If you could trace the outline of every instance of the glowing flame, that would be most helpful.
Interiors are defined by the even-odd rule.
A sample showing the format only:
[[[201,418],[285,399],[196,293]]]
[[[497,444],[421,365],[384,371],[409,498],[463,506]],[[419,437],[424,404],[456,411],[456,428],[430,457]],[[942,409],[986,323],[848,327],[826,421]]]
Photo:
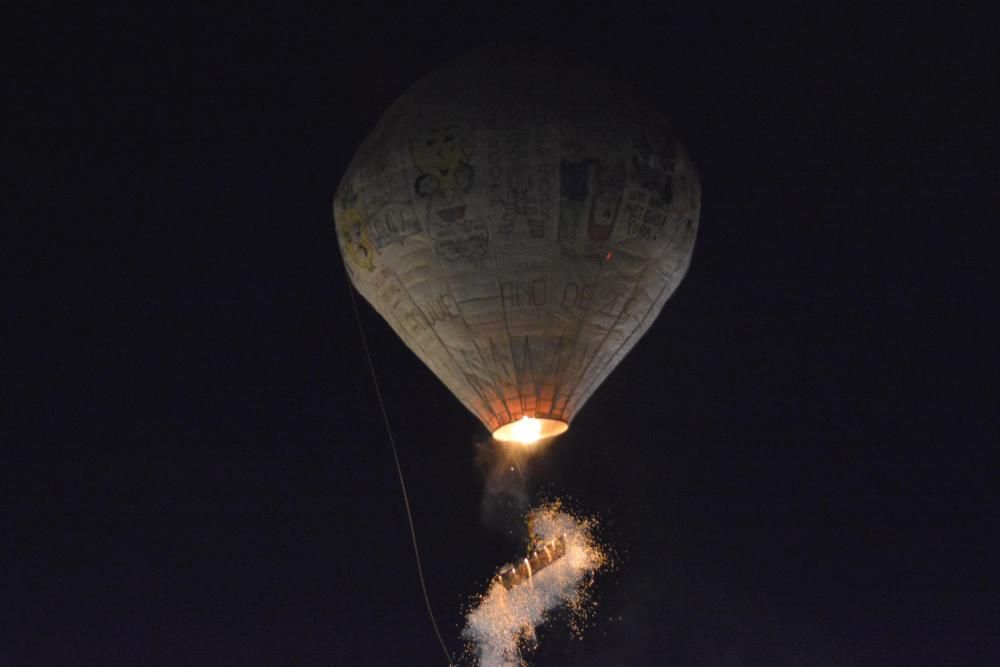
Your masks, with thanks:
[[[525,445],[533,444],[540,439],[542,431],[542,423],[538,420],[532,417],[524,416],[518,421],[514,423],[511,429],[511,433],[512,439]]]
[[[554,437],[563,433],[568,429],[568,424],[560,420],[530,417],[526,415],[516,421],[506,424],[494,431],[493,437],[501,441],[521,444],[526,446],[534,444],[539,441]]]

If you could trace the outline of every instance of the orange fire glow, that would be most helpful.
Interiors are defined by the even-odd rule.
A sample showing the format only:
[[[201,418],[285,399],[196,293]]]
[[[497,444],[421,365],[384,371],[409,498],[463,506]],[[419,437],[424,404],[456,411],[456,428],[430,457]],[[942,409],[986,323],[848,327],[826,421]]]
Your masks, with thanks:
[[[568,424],[559,420],[524,416],[520,419],[502,426],[492,433],[494,438],[501,441],[516,443],[527,446],[532,445],[542,440],[562,434],[568,429]]]

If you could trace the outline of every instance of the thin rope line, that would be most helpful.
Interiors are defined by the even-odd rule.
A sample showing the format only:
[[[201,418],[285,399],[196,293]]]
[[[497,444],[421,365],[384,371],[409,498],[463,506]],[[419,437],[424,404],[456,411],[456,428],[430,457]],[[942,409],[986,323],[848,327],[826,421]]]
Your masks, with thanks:
[[[391,448],[397,472],[409,526],[420,585],[428,613],[435,633],[446,658],[449,667],[454,666],[449,651],[437,624],[426,586],[411,509],[393,433],[380,387],[357,304],[353,286],[345,267],[345,275],[347,275],[347,287],[350,294],[352,306],[378,401]]]

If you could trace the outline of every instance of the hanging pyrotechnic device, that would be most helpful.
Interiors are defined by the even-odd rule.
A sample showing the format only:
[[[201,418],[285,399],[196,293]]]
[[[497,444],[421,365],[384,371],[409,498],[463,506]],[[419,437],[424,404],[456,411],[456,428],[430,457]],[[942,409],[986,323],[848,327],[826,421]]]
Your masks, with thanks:
[[[519,562],[507,565],[496,575],[495,580],[509,590],[515,586],[527,581],[530,586],[534,575],[560,558],[564,556],[566,550],[565,535],[546,541],[535,541],[527,556]]]

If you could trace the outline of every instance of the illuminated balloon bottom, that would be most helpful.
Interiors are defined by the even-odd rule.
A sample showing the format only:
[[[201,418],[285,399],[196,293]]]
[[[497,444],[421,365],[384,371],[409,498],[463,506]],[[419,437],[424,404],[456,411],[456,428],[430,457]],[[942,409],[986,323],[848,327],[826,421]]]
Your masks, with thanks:
[[[524,416],[519,420],[507,424],[495,430],[492,435],[494,439],[504,442],[518,443],[527,445],[565,433],[569,427],[567,423],[560,420]]]

